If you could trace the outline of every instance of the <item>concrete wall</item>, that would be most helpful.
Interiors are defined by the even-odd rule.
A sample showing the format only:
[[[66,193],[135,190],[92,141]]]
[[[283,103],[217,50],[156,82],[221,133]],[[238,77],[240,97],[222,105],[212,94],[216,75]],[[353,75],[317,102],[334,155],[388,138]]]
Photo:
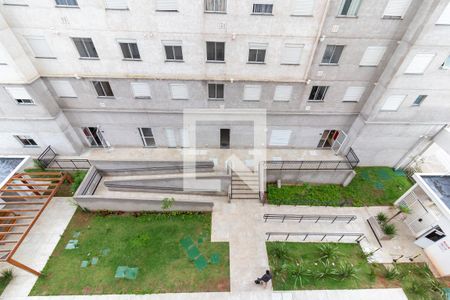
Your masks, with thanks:
[[[327,171],[309,171],[305,170],[297,171],[289,171],[285,170],[281,171],[275,170],[267,170],[267,182],[271,183],[275,182],[280,179],[282,184],[312,183],[319,184],[344,184],[347,178],[352,174],[353,170]]]

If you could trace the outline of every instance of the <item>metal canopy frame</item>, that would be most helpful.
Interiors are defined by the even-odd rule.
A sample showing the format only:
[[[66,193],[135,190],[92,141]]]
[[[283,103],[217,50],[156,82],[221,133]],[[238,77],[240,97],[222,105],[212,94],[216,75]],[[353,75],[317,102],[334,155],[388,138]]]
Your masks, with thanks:
[[[22,269],[35,275],[39,276],[41,273],[19,262],[13,258],[14,255],[36,222],[57,192],[61,186],[66,180],[72,183],[72,179],[69,174],[62,172],[34,172],[30,173],[18,173],[11,177],[5,185],[0,190],[0,197],[4,202],[0,203],[4,207],[0,209],[0,260]]]

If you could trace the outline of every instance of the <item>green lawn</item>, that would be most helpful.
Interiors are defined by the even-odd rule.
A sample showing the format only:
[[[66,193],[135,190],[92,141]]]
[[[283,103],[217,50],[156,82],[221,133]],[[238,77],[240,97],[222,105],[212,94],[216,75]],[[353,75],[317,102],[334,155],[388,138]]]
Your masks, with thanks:
[[[229,291],[229,250],[228,243],[210,243],[211,215],[192,213],[175,215],[171,214],[98,214],[77,211],[65,232],[30,295],[69,295],[92,294],[130,294],[213,291]],[[209,263],[203,271],[199,271],[189,259],[179,241],[187,236],[191,236],[201,253],[209,260],[213,254],[219,254],[220,259],[217,265]],[[139,267],[137,279],[131,280],[114,278],[117,266]],[[81,232],[78,238],[80,247],[74,250],[64,250],[66,245],[76,232]],[[86,268],[81,268],[82,260],[89,260],[94,257],[99,257],[98,265],[90,265]],[[106,248],[110,249],[109,253],[102,252]],[[197,241],[201,237],[205,237],[203,241]]]
[[[346,188],[340,185],[330,184],[314,184],[286,185],[279,189],[274,185],[268,185],[268,198],[270,204],[281,205],[301,205],[324,206],[366,206],[391,205],[413,185],[403,172],[396,172],[392,169],[388,167],[360,167],[356,169],[357,174],[350,184]]]
[[[389,277],[384,266],[376,264],[369,264],[366,258],[358,244],[314,243],[298,243],[266,242],[270,267],[273,273],[273,290],[343,289],[378,288],[387,288],[402,287],[409,298],[413,300],[443,299],[438,291],[444,284],[435,279],[426,265],[420,264],[397,264],[395,276]],[[330,251],[320,250],[325,244],[335,250]]]

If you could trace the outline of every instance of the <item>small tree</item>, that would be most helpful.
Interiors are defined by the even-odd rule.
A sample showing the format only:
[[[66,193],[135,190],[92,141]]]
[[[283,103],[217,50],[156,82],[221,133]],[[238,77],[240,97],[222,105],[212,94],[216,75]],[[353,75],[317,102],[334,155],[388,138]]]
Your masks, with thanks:
[[[412,212],[411,208],[404,204],[401,204],[397,207],[399,211],[394,215],[386,221],[386,224],[390,222],[395,218],[401,214],[410,214]]]

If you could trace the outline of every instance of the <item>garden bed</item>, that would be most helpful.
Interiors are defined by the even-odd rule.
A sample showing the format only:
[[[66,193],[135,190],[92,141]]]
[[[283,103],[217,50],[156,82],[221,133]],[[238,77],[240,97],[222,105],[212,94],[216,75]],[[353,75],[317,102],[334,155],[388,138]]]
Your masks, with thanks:
[[[301,205],[324,206],[368,206],[391,205],[413,185],[403,172],[395,171],[388,167],[360,167],[355,170],[357,174],[350,184],[345,187],[334,184],[315,184],[285,185],[280,188],[272,184],[268,186],[268,200],[270,204],[281,205]]]
[[[70,184],[67,180],[61,185],[56,194],[55,197],[72,197],[83,180],[87,173],[88,172],[83,170],[80,170],[76,171],[69,171],[71,172],[63,171],[69,173],[72,178],[74,182]],[[25,169],[24,171],[28,173],[37,172],[45,173],[47,172],[49,173],[58,172],[62,170],[56,170],[35,168],[31,168],[29,169]]]
[[[89,213],[78,210],[71,221],[33,289],[30,295],[78,295],[101,294],[137,294],[183,292],[209,292],[229,290],[229,251],[228,243],[210,243],[211,221],[211,214],[189,213],[134,214],[114,213]],[[201,255],[206,258],[207,264],[202,271],[189,257],[187,251],[179,241],[191,238]],[[118,266],[127,266],[131,268],[138,268],[136,279],[115,279]],[[71,250],[65,249],[69,241],[78,239],[78,247]],[[88,263],[87,267],[80,267],[83,261]]]
[[[389,288],[402,287],[409,299],[444,299],[439,291],[444,284],[435,279],[431,272],[425,264],[397,264],[392,271],[387,271],[383,265],[375,264],[369,264],[365,255],[358,244],[314,243],[267,242],[267,246],[270,267],[273,273],[273,290],[344,289]]]

